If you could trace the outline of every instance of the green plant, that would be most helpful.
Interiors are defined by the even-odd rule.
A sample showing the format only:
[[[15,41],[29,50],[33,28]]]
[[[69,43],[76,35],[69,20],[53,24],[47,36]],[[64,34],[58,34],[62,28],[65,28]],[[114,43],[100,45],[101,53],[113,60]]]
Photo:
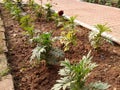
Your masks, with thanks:
[[[31,55],[31,60],[33,60],[36,56],[37,60],[46,59],[45,56],[45,54],[46,56],[49,51],[50,51],[52,43],[51,38],[51,34],[49,33],[43,33],[38,36],[33,38],[32,41],[32,42],[37,43],[37,47],[34,49],[33,50],[32,57]],[[42,55],[42,53],[43,53],[43,54]]]
[[[43,13],[42,0],[40,0],[41,4],[42,5],[40,5],[34,2],[36,1],[33,0],[29,0],[28,3],[29,8],[32,9],[33,13],[35,13],[37,17],[41,17]]]
[[[8,75],[9,71],[10,73],[10,68],[7,68],[1,72],[0,73],[0,77],[2,77]]]
[[[58,83],[54,85],[51,90],[69,90],[67,89],[72,90],[105,90],[111,86],[106,83],[99,82],[91,83],[86,85],[85,83],[87,78],[91,71],[92,70],[97,66],[96,64],[91,62],[92,57],[90,55],[90,51],[87,56],[83,56],[82,60],[79,61],[81,62],[74,64],[76,63],[72,64],[71,64],[69,60],[65,59],[65,61],[62,61],[60,65],[63,67],[63,68],[59,70],[59,74],[61,77],[60,79],[56,81]]]
[[[68,21],[67,20],[64,24],[64,28],[63,26],[62,30],[75,30],[76,24],[74,21],[75,21],[76,17],[77,16],[71,16]]]
[[[45,57],[51,46],[51,39],[50,41],[51,34],[49,33],[45,33],[41,34],[39,36],[35,37],[34,37],[31,39],[32,43],[36,43],[37,45],[32,51],[32,55],[30,59],[30,61],[34,61],[33,60],[37,63],[40,63],[41,60],[45,60]]]
[[[32,41],[32,42],[37,44],[37,47],[33,49],[32,56],[31,57],[31,61],[34,60],[34,61],[37,60],[35,61],[40,62],[41,60],[45,60],[47,64],[54,64],[58,62],[59,60],[63,59],[64,55],[64,52],[63,54],[62,50],[59,49],[54,47],[53,49],[52,45],[52,41],[51,34],[47,32],[48,33],[43,33],[38,36],[33,38]]]
[[[103,24],[98,24],[94,27],[99,31],[91,31],[89,35],[89,40],[94,49],[99,49],[101,45],[103,40],[108,40],[111,41],[107,38],[103,38],[102,35],[104,32],[110,32],[111,31],[109,27],[106,26],[106,24],[102,25]]]
[[[16,1],[21,3],[22,5],[22,0],[16,0]]]
[[[118,0],[117,4],[120,9],[120,0]]]
[[[64,29],[61,33],[62,38],[60,40],[61,43],[64,44],[64,51],[68,51],[70,47],[71,44],[75,45],[76,43],[76,35],[75,37],[77,30],[75,30],[75,27],[76,25],[74,21],[75,19],[75,17],[70,17],[70,20],[65,24]]]
[[[38,59],[36,61],[38,62],[43,59],[44,61],[46,51],[45,47],[39,46],[35,47],[32,51],[32,55],[30,59],[30,61],[35,60],[33,59]]]
[[[68,22],[69,24],[68,23],[68,28],[73,30],[74,28],[75,30],[76,24],[75,22],[74,22],[76,18],[76,16],[72,16],[72,18],[71,16]]]
[[[105,5],[118,7],[119,9],[120,1],[120,0],[82,0],[84,1],[94,3]]]
[[[58,27],[59,26],[60,18],[58,14],[59,13],[55,13],[54,12],[53,17],[55,21],[56,27]]]
[[[19,21],[21,17],[21,12],[22,12],[20,8],[16,5],[13,5],[11,8],[11,14]]]
[[[20,23],[22,28],[28,33],[31,38],[33,37],[34,33],[34,26],[32,24],[33,21],[30,17],[30,15],[26,15],[22,17],[21,16]]]
[[[33,37],[35,32],[34,31],[34,26],[26,26],[28,27],[24,27],[24,30],[26,31],[26,35],[27,33],[31,39]]]
[[[52,5],[50,3],[46,3],[48,4],[45,4],[46,16],[46,18],[48,21],[51,20],[52,14],[52,10],[51,12]]]
[[[91,3],[95,3],[104,4],[107,3],[105,2],[110,0],[108,0],[83,0]]]
[[[20,23],[22,28],[29,26],[33,25],[32,24],[32,18],[31,20],[30,15],[26,15],[24,16],[20,19]]]
[[[30,9],[34,9],[35,4],[34,6],[35,3],[34,0],[29,0],[28,3],[28,7],[29,5]]]
[[[35,4],[34,9],[34,13],[35,13],[37,18],[41,17],[39,18],[41,18],[44,13],[43,7],[37,4]]]
[[[23,8],[22,0],[17,0],[16,4],[21,10],[25,10]]]
[[[10,12],[12,5],[13,7],[13,2],[10,0],[3,0],[5,8],[9,10]]]
[[[62,31],[61,35],[62,37],[60,39],[60,43],[64,44],[64,48],[63,46],[64,50],[64,51],[68,51],[70,49],[70,45],[73,45],[71,44],[75,45],[76,43],[76,36],[75,38],[76,31],[75,30],[71,30],[67,32],[63,31]]]
[[[94,3],[98,3],[100,1],[98,0],[85,0],[83,1]]]
[[[21,12],[23,11],[19,8],[21,7],[19,7],[11,0],[4,0],[4,2],[5,8],[9,10],[10,12],[14,17],[15,18],[19,21],[21,17]]]
[[[63,26],[63,21],[64,21],[62,16],[64,12],[62,10],[58,12],[53,14],[53,18],[55,22],[56,26],[56,27]]]

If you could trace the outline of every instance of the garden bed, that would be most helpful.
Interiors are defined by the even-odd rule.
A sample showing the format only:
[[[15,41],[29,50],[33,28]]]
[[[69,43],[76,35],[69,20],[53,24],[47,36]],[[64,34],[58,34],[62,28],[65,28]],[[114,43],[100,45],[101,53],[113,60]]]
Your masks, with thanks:
[[[5,31],[8,49],[8,54],[7,52],[8,61],[10,65],[11,69],[11,73],[13,76],[14,80],[15,90],[50,90],[56,82],[56,80],[60,78],[59,74],[58,76],[58,71],[60,68],[59,64],[55,65],[45,65],[45,62],[42,62],[41,64],[33,66],[30,62],[30,58],[33,50],[35,46],[32,44],[30,44],[25,34],[25,32],[21,27],[17,20],[13,19],[13,18],[9,11],[4,8],[3,4],[0,4],[0,11],[2,19],[3,20],[6,31],[6,33]],[[84,28],[81,26],[77,26],[76,28],[78,31],[76,35],[77,40],[77,44],[76,45],[72,45],[70,46],[70,50],[65,52],[65,58],[69,59],[72,62],[77,62],[85,55],[91,50],[91,54],[93,57],[93,62],[96,62],[98,65],[91,73],[88,79],[87,78],[87,83],[90,82],[95,81],[99,81],[99,80],[107,83],[111,85],[112,86],[108,89],[110,90],[114,90],[112,89],[119,90],[120,88],[120,46],[115,43],[112,43],[115,45],[112,45],[106,42],[103,42],[100,50],[98,51],[92,48],[88,39],[89,30]],[[59,36],[61,31],[62,31],[60,27],[56,28],[55,21],[46,21],[46,18],[42,18],[42,19],[34,21],[34,25],[35,29],[42,31],[40,32],[50,31],[52,32],[52,36]],[[58,47],[63,50],[63,47],[59,42],[54,44],[54,46]],[[31,10],[27,9],[27,6],[24,10],[28,13],[32,13]]]

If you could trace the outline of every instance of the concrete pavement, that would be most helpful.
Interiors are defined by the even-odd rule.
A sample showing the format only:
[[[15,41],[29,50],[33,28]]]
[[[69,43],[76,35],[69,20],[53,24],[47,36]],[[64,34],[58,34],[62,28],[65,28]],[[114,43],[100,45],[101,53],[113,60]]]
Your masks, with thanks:
[[[90,29],[94,29],[94,25],[99,24],[104,24],[108,23],[107,24],[111,29],[113,31],[102,36],[106,36],[106,35],[116,42],[120,44],[120,35],[119,37],[120,33],[120,9],[118,8],[112,7],[101,5],[91,3],[83,2],[82,2],[78,0],[54,0],[52,1],[53,5],[53,9],[57,11],[61,10],[65,10],[64,11],[67,16],[77,16],[77,20],[79,21],[81,25],[85,27]],[[36,0],[34,1],[40,4],[40,0]],[[47,0],[43,0],[45,4],[47,1]]]

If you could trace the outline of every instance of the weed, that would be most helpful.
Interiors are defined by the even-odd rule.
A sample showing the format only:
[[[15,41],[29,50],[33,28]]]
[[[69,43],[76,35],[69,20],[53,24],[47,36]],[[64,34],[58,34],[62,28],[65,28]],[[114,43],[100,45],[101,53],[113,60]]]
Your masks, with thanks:
[[[10,68],[7,68],[1,72],[0,73],[0,77],[2,77],[8,75],[9,71],[10,73]]]

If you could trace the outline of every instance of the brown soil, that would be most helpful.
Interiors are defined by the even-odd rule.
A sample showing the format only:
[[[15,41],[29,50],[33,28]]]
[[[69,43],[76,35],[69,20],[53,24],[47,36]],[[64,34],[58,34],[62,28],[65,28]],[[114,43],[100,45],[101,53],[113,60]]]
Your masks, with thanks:
[[[50,65],[46,67],[44,64],[33,66],[30,63],[30,58],[32,50],[34,47],[30,44],[29,44],[28,40],[27,40],[23,30],[21,29],[19,24],[16,20],[12,19],[12,17],[8,11],[0,4],[0,9],[2,18],[4,22],[4,24],[6,31],[7,44],[9,52],[7,54],[9,63],[11,68],[11,72],[13,76],[14,80],[15,90],[50,90],[51,88],[55,83],[58,78],[59,80],[59,75],[57,74],[60,67],[56,65]],[[83,55],[85,55],[91,50],[92,50],[93,62],[96,62],[99,66],[93,70],[87,82],[95,81],[99,81],[99,80],[110,84],[112,86],[108,89],[110,90],[114,90],[112,89],[119,90],[120,90],[120,46],[114,43],[114,45],[110,45],[109,43],[104,42],[101,48],[98,52],[92,49],[88,40],[88,36],[89,30],[86,29],[80,26],[76,27],[79,31],[76,36],[77,36],[77,45],[71,47],[70,51],[65,53],[65,58],[68,58],[71,62],[75,62],[80,60],[81,59]],[[59,35],[60,31],[60,28],[57,28],[57,30],[53,21],[49,22],[46,22],[44,19],[42,22],[36,21],[35,24],[34,23],[36,29],[40,29],[42,31],[48,31],[53,30],[53,36]]]

